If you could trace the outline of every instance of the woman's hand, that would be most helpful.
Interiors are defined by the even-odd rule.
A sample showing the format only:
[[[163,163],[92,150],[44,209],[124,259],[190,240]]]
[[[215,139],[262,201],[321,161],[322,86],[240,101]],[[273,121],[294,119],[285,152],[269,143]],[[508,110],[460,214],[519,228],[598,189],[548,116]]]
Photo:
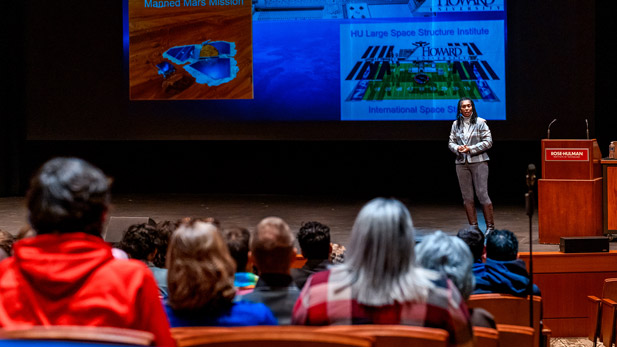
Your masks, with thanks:
[[[462,153],[466,153],[470,151],[469,147],[465,145],[463,145],[458,147],[458,152]]]

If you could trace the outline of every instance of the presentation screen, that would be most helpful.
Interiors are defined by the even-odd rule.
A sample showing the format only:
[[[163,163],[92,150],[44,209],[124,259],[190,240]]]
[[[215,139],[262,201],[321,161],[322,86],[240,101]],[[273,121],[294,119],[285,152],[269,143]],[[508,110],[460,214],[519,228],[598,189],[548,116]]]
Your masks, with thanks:
[[[250,121],[304,122],[339,121],[422,121],[455,119],[457,100],[463,96],[473,99],[480,115],[489,120],[506,120],[506,0],[371,0],[358,2],[351,0],[124,0],[124,53],[128,74],[128,97],[131,103],[169,103],[167,110],[176,108],[182,115],[191,112],[205,121],[243,122]]]

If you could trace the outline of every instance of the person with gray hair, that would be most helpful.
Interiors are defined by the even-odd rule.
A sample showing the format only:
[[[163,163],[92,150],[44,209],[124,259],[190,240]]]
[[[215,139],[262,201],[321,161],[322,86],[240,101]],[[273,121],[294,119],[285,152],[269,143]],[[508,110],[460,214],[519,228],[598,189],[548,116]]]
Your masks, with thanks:
[[[475,285],[475,277],[472,270],[473,260],[472,254],[467,244],[460,238],[448,235],[441,231],[436,232],[425,236],[422,241],[416,247],[416,257],[418,264],[426,268],[445,274],[454,284],[459,290],[465,301],[468,300],[474,289]],[[497,328],[493,317],[488,311],[481,309],[469,309],[472,325],[493,328]]]
[[[258,269],[259,278],[252,292],[237,297],[241,300],[265,304],[274,314],[280,325],[289,325],[291,321],[291,313],[300,291],[294,282],[290,274],[291,265],[296,256],[296,250],[294,246],[295,238],[288,225],[283,219],[276,217],[269,217],[263,219],[257,226],[251,236],[249,258]]]
[[[457,288],[443,275],[416,265],[414,252],[415,234],[409,210],[397,199],[376,198],[367,203],[360,211],[353,226],[345,263],[334,266],[327,270],[313,274],[307,281],[294,308],[292,323],[300,325],[401,324],[440,328],[448,331],[451,346],[471,346],[473,342],[467,307]]]

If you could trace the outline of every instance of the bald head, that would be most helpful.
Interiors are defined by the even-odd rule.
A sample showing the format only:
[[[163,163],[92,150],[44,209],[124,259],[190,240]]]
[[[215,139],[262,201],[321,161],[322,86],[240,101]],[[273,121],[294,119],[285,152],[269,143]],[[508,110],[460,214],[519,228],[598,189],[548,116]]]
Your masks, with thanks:
[[[287,223],[280,218],[276,217],[267,217],[260,222],[251,236],[250,249],[254,263],[257,267],[260,273],[282,273],[289,274],[291,263],[295,256],[294,243],[295,238]]]

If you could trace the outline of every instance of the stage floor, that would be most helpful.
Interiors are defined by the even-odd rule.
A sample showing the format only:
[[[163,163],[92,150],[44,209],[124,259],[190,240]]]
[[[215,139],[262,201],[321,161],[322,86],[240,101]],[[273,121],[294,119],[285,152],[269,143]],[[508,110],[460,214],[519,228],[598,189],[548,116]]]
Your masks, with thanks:
[[[114,195],[110,216],[123,217],[149,217],[158,222],[164,220],[173,220],[184,217],[213,217],[218,219],[224,227],[237,225],[251,229],[263,218],[269,216],[278,216],[286,221],[295,232],[303,222],[315,220],[330,226],[332,241],[347,246],[352,225],[358,211],[370,199],[317,196],[257,195],[183,195],[167,194],[165,195]],[[438,230],[454,235],[467,224],[466,216],[462,205],[444,204],[418,204],[401,199],[409,208],[418,236]],[[494,205],[496,228],[512,230],[517,236],[519,241],[519,251],[529,251],[529,220],[523,205]],[[21,197],[0,198],[0,228],[15,234],[26,222],[25,198]],[[532,221],[533,251],[559,251],[559,245],[538,244],[538,221],[537,209]],[[478,215],[482,229],[484,222],[479,208]],[[610,250],[617,249],[617,244],[611,241]]]

